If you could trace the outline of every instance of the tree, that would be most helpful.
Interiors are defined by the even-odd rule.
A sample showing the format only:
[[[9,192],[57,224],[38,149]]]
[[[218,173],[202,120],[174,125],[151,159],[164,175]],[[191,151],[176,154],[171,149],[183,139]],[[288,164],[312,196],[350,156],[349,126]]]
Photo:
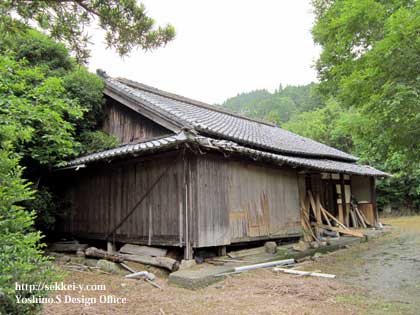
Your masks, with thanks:
[[[49,263],[49,258],[43,255],[41,239],[42,235],[33,229],[34,220],[36,216],[35,211],[26,211],[21,204],[25,201],[34,198],[34,192],[30,187],[30,183],[22,178],[24,168],[19,165],[21,156],[15,152],[15,145],[20,142],[27,142],[30,138],[33,130],[13,121],[4,114],[6,106],[10,109],[16,106],[3,101],[0,107],[0,215],[0,292],[1,299],[0,308],[0,314],[33,314],[40,306],[35,304],[17,304],[16,296],[28,298],[32,296],[44,296],[46,291],[31,292],[27,290],[17,291],[15,283],[32,284],[52,281],[57,279]],[[0,69],[4,69],[6,65],[16,68],[16,64],[1,56]],[[12,85],[20,85],[15,82],[7,81]],[[2,85],[8,80],[2,80]],[[2,71],[2,79],[4,74]]]
[[[55,278],[48,258],[42,255],[42,235],[34,229],[34,223],[45,231],[53,226],[56,207],[54,197],[40,179],[42,175],[59,165],[63,165],[66,160],[79,154],[111,147],[117,144],[116,139],[98,131],[102,116],[103,94],[103,82],[95,75],[91,74],[72,59],[64,45],[56,43],[46,36],[34,30],[28,29],[13,38],[0,28],[0,218],[0,295],[5,295],[5,304],[0,304],[0,314],[31,314],[38,310],[33,304],[17,304],[15,295],[20,295],[24,297],[41,296],[46,292],[15,292],[15,282],[29,284],[43,282],[47,283]]]
[[[103,149],[117,144],[112,138],[108,139],[96,131],[100,125],[102,116],[103,96],[103,83],[101,79],[75,63],[65,46],[53,41],[45,35],[37,31],[29,29],[12,38],[0,28],[0,51],[3,55],[0,59],[0,114],[5,124],[17,126],[19,130],[27,132],[28,136],[24,142],[19,140],[15,144],[15,151],[23,156],[22,162],[27,168],[27,172],[32,172],[42,166],[48,169],[58,165],[70,157],[77,155],[82,152],[89,152],[93,133],[103,140],[103,147],[97,140],[94,145],[94,149]]]
[[[144,5],[138,4],[136,0],[112,0],[108,1],[96,0],[77,0],[55,1],[44,0],[30,1],[23,1],[5,0],[0,3],[0,23],[6,31],[13,34],[24,29],[22,22],[26,25],[35,24],[41,29],[47,31],[52,38],[65,43],[69,49],[75,53],[77,61],[84,64],[89,56],[88,46],[89,42],[89,33],[85,30],[95,22],[105,31],[105,39],[108,47],[116,49],[121,56],[126,55],[136,47],[146,50],[156,48],[165,44],[174,38],[175,34],[173,26],[156,27],[153,19],[147,15]],[[18,22],[14,19],[18,15]]]
[[[354,150],[353,139],[351,135],[354,126],[349,126],[347,122],[351,121],[354,117],[350,112],[343,110],[335,99],[328,99],[324,107],[312,111],[304,112],[296,115],[289,121],[282,125],[283,128],[298,134],[315,140],[320,142],[345,151],[350,152]]]
[[[321,45],[322,52],[317,64],[318,73],[321,81],[320,88],[324,95],[336,97],[343,107],[357,114],[358,121],[353,121],[353,125],[358,124],[364,128],[353,128],[354,151],[363,159],[396,175],[393,179],[383,182],[386,187],[387,195],[391,197],[390,190],[396,195],[403,196],[400,201],[411,207],[417,207],[420,203],[420,180],[418,176],[420,149],[420,128],[420,79],[418,72],[420,65],[420,43],[419,39],[420,19],[420,5],[419,1],[401,0],[388,1],[370,0],[357,0],[323,1],[314,1],[316,16],[316,23],[312,31],[315,42]]]

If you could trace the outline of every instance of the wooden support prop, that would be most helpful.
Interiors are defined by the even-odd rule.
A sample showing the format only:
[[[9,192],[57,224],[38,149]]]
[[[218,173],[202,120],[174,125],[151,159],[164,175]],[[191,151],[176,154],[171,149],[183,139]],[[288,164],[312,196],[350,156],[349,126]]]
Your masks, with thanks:
[[[304,216],[302,212],[301,219],[301,224],[303,228],[303,238],[305,242],[309,242],[313,240],[312,239],[310,232],[310,229],[308,229]]]
[[[313,230],[312,229],[309,219],[307,220],[305,220],[304,225],[309,234],[310,238],[309,242],[310,241],[313,241],[311,240],[317,241],[318,239],[315,234]]]
[[[355,206],[353,211],[355,216],[358,220],[361,226],[361,227],[366,228],[367,228],[367,227],[366,223],[364,219],[361,215],[358,209],[357,210],[357,206],[356,208]]]
[[[331,274],[317,273],[318,272],[303,271],[292,269],[287,269],[276,267],[272,269],[275,271],[279,271],[285,273],[297,275],[302,276],[309,276],[327,278],[332,279],[336,278],[336,275]]]
[[[320,197],[318,192],[315,197],[315,205],[316,209],[315,209],[317,216],[316,215],[317,221],[317,223],[322,224],[322,220],[321,209]]]
[[[332,225],[329,219],[328,218],[327,214],[324,212],[322,207],[320,207],[320,211],[322,214],[324,218],[327,223],[328,226],[332,226]]]
[[[362,238],[366,236],[362,233],[357,231],[354,231],[347,229],[348,230],[344,229],[335,227],[331,227],[326,225],[319,225],[319,227],[325,229],[340,233],[357,237],[361,237]]]
[[[350,218],[352,222],[353,226],[353,227],[357,228],[358,226],[358,221],[354,212],[351,208],[350,210]]]
[[[315,236],[310,225],[309,221],[310,221],[308,212],[303,201],[301,199],[301,224],[303,228],[303,237],[305,241],[309,242],[315,239]]]
[[[324,208],[322,208],[322,211],[326,213],[325,214],[329,217],[341,227],[344,229],[348,230],[348,228],[341,222],[336,218],[329,212]]]
[[[366,227],[368,226],[366,225],[370,225],[370,226],[373,224],[370,224],[369,220],[368,220],[363,212],[364,211],[360,211],[359,208],[356,208],[358,213],[362,218],[365,223]]]
[[[316,206],[313,196],[310,190],[308,190],[308,194],[311,207],[315,218],[317,219]]]

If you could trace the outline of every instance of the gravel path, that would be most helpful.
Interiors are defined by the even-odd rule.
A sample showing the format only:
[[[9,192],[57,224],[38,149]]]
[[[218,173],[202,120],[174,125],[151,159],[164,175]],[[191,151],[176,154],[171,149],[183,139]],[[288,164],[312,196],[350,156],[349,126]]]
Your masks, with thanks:
[[[99,300],[100,295],[111,295],[128,299],[126,304],[108,304],[94,303],[90,305],[79,303],[58,303],[45,305],[43,314],[89,315],[98,314],[234,314],[303,314],[307,315],[324,314],[334,315],[361,314],[371,315],[393,314],[419,314],[420,304],[420,217],[411,217],[384,221],[401,228],[383,237],[323,256],[319,259],[302,264],[301,269],[337,274],[337,278],[332,280],[309,277],[300,277],[277,273],[270,270],[258,270],[229,277],[222,282],[207,288],[193,291],[171,286],[167,282],[167,278],[160,274],[156,281],[164,290],[159,290],[143,281],[133,280],[124,280],[121,276],[107,275],[89,272],[84,273],[72,272],[65,279],[65,283],[88,284],[105,284],[106,291],[62,291],[51,294],[69,295],[75,297],[95,298]]]

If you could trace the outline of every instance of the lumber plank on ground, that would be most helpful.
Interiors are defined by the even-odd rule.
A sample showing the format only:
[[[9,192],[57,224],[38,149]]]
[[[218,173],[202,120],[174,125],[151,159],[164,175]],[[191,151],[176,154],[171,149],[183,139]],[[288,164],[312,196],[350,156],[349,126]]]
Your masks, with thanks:
[[[336,278],[336,275],[330,274],[321,273],[308,271],[303,271],[292,269],[288,269],[276,267],[272,269],[275,271],[279,271],[285,273],[303,276],[311,276],[318,277],[327,278],[331,279]]]

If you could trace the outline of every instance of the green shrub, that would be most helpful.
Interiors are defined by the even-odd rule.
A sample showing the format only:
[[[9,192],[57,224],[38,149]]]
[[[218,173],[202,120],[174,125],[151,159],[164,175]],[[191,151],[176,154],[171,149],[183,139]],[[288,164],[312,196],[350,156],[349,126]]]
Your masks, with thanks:
[[[29,183],[21,178],[23,168],[19,166],[19,157],[6,149],[0,149],[0,264],[0,289],[1,295],[0,314],[14,314],[18,315],[35,314],[41,309],[39,304],[18,304],[16,296],[28,297],[35,296],[45,296],[46,292],[41,290],[32,292],[24,291],[16,291],[16,283],[29,285],[39,283],[48,283],[56,279],[57,275],[52,268],[49,257],[43,255],[42,247],[44,246],[41,242],[42,237],[41,233],[33,229],[35,213],[27,211],[18,204],[33,197],[33,192],[30,188]]]

